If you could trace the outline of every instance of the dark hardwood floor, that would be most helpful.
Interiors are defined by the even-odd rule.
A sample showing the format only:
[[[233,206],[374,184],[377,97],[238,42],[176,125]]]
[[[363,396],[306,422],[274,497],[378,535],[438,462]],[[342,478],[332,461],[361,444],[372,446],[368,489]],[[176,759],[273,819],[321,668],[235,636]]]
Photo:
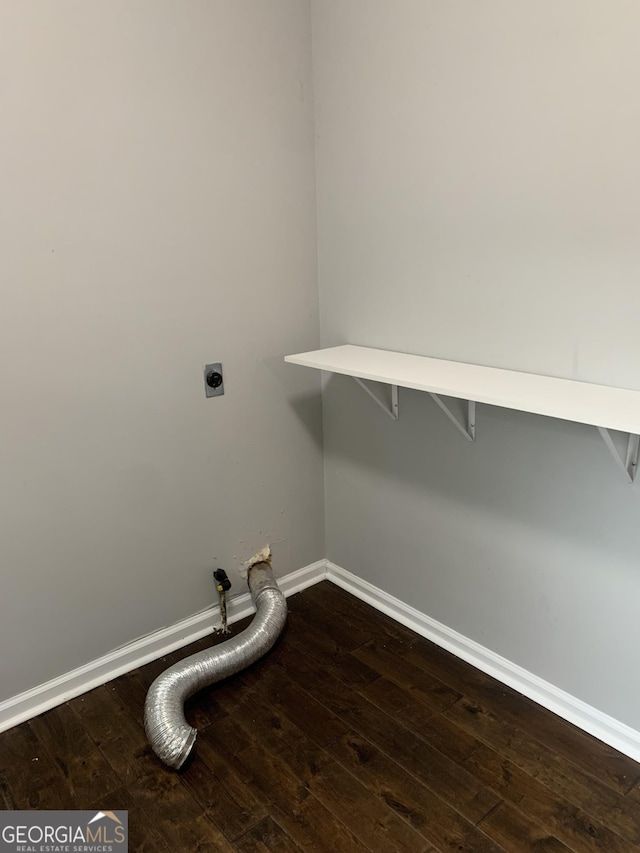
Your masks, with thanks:
[[[239,851],[245,853],[264,851],[391,851],[420,852],[581,851],[640,852],[640,766],[326,582],[289,599],[289,620],[280,642],[266,658],[244,673],[198,694],[189,704],[187,716],[199,730],[194,757],[179,774],[163,767],[149,749],[142,727],[143,702],[149,684],[168,664],[218,640],[210,637],[94,690],[0,736],[0,796],[5,809],[64,808],[129,809],[130,851]]]

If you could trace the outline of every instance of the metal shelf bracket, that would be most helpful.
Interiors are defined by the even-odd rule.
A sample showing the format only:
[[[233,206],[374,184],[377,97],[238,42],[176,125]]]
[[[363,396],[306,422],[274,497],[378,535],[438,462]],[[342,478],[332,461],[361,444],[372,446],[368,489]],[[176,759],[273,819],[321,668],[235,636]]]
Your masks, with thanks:
[[[467,401],[467,413],[466,424],[461,421],[452,410],[447,403],[444,402],[438,394],[429,392],[431,397],[454,425],[468,441],[475,441],[476,429],[476,401]]]
[[[609,429],[602,427],[597,427],[598,430],[607,447],[611,453],[617,465],[624,474],[629,483],[633,483],[636,477],[640,447],[640,436],[632,433],[628,434],[626,452],[621,451],[615,442]]]
[[[383,410],[390,417],[394,420],[397,420],[399,415],[398,390],[398,385],[391,385],[391,397],[390,401],[376,391],[364,380],[354,375],[354,379],[366,392]]]

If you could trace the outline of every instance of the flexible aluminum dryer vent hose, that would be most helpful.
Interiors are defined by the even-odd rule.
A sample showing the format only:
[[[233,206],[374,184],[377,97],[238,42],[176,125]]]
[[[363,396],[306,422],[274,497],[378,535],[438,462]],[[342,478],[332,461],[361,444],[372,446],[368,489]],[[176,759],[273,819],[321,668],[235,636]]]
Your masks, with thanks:
[[[198,731],[187,723],[184,714],[184,702],[197,691],[244,669],[268,652],[275,643],[285,624],[287,612],[286,599],[279,588],[268,563],[260,561],[249,569],[248,584],[256,606],[256,613],[250,626],[235,637],[223,643],[195,654],[170,667],[155,680],[149,689],[145,703],[144,720],[147,737],[156,755],[168,766],[177,769],[183,765],[195,742]]]

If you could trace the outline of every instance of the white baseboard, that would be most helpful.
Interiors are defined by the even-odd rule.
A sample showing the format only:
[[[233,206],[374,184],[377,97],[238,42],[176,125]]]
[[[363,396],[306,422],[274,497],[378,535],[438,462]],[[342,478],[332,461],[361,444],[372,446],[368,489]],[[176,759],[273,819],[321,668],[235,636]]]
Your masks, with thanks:
[[[450,628],[331,562],[327,562],[327,579],[414,631],[527,697],[636,761],[640,761],[640,732],[604,713]]]
[[[328,561],[322,560],[277,579],[286,597],[326,579],[477,668],[507,685],[633,759],[640,762],[640,733],[430,617],[344,569]],[[141,638],[83,666],[10,699],[0,704],[0,733],[111,680],[207,635],[219,621],[219,608],[215,606]],[[246,593],[229,599],[228,620],[233,623],[251,614],[254,610],[250,595]]]
[[[220,618],[219,607],[216,605],[167,627],[140,638],[76,669],[0,703],[0,732],[7,730],[52,708],[126,673],[212,633]],[[326,561],[322,560],[278,578],[278,584],[287,597],[326,578]],[[249,592],[229,598],[228,604],[228,622],[233,623],[253,613],[255,609]]]

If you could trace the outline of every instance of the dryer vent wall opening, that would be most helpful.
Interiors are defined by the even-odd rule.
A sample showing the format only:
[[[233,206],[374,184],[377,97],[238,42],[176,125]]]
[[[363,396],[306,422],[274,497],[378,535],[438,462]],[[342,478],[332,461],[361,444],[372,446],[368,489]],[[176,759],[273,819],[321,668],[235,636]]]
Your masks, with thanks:
[[[177,769],[183,765],[195,743],[197,731],[187,723],[184,713],[184,702],[196,692],[246,668],[263,656],[272,648],[285,625],[287,613],[286,599],[279,588],[268,563],[260,561],[249,568],[248,584],[256,606],[256,613],[250,626],[234,638],[211,648],[197,653],[170,667],[157,677],[150,687],[145,701],[144,720],[147,737],[156,755],[168,766]]]

